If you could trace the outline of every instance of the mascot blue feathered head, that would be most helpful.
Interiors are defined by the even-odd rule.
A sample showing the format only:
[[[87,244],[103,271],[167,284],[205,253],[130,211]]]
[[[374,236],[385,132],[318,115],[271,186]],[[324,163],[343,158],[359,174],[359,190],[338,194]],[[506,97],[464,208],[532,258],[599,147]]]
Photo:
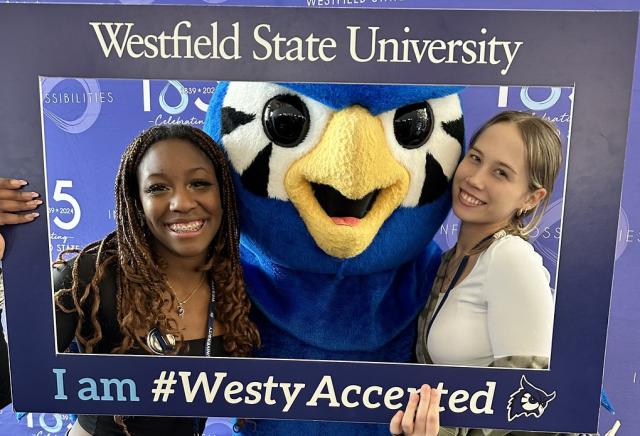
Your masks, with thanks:
[[[278,265],[295,270],[319,273],[351,275],[387,270],[415,258],[436,233],[450,209],[449,183],[461,155],[464,135],[462,110],[456,87],[389,85],[283,84],[252,82],[221,82],[212,98],[205,130],[224,147],[235,173],[241,220],[242,246]]]

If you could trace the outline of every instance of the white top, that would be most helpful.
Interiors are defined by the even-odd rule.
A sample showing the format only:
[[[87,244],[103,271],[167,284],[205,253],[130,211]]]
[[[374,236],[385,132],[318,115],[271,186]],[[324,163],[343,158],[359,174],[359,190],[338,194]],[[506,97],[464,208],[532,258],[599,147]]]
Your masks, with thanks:
[[[508,356],[533,356],[550,357],[553,322],[553,299],[549,284],[550,275],[544,267],[541,258],[529,243],[516,236],[508,235],[492,243],[488,249],[480,254],[471,272],[452,289],[432,326],[427,342],[428,353],[434,364],[470,366],[487,366],[496,359]],[[438,304],[442,299],[444,294],[440,294]]]

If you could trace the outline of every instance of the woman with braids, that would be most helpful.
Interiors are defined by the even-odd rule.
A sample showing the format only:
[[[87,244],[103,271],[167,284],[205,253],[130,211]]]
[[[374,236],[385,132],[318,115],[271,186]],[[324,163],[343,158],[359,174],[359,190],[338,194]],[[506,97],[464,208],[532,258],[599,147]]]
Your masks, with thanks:
[[[245,291],[240,263],[236,205],[228,165],[222,152],[209,136],[197,129],[182,125],[152,127],[135,138],[122,157],[115,184],[117,229],[103,239],[88,245],[69,261],[57,260],[54,273],[58,351],[64,351],[75,337],[83,353],[149,354],[208,356],[247,356],[260,342],[258,331],[249,318],[250,303]],[[69,435],[185,435],[202,434],[206,420],[197,418],[80,416]]]

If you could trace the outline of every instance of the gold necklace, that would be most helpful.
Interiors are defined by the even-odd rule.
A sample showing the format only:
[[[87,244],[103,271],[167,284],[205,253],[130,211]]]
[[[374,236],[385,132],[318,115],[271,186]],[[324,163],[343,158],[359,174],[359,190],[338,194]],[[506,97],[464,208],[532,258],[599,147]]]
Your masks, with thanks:
[[[192,298],[195,293],[200,287],[204,281],[205,275],[206,274],[202,274],[201,278],[196,286],[190,293],[187,298],[182,301],[180,301],[178,297],[176,292],[167,279],[167,284],[169,288],[175,297],[178,302],[178,304],[176,312],[180,318],[184,318],[185,310],[184,305]]]

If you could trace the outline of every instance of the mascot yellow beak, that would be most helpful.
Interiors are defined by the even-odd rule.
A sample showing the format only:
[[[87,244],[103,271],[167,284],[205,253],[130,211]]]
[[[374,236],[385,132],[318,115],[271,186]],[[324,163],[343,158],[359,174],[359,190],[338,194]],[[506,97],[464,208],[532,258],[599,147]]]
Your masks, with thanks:
[[[364,107],[352,106],[333,115],[319,143],[309,152],[291,165],[285,177],[285,188],[290,199],[299,212],[308,230],[318,246],[329,255],[339,258],[350,258],[362,253],[371,243],[385,221],[401,203],[408,191],[410,176],[407,170],[394,159],[386,143],[384,129],[379,119],[373,116]]]

